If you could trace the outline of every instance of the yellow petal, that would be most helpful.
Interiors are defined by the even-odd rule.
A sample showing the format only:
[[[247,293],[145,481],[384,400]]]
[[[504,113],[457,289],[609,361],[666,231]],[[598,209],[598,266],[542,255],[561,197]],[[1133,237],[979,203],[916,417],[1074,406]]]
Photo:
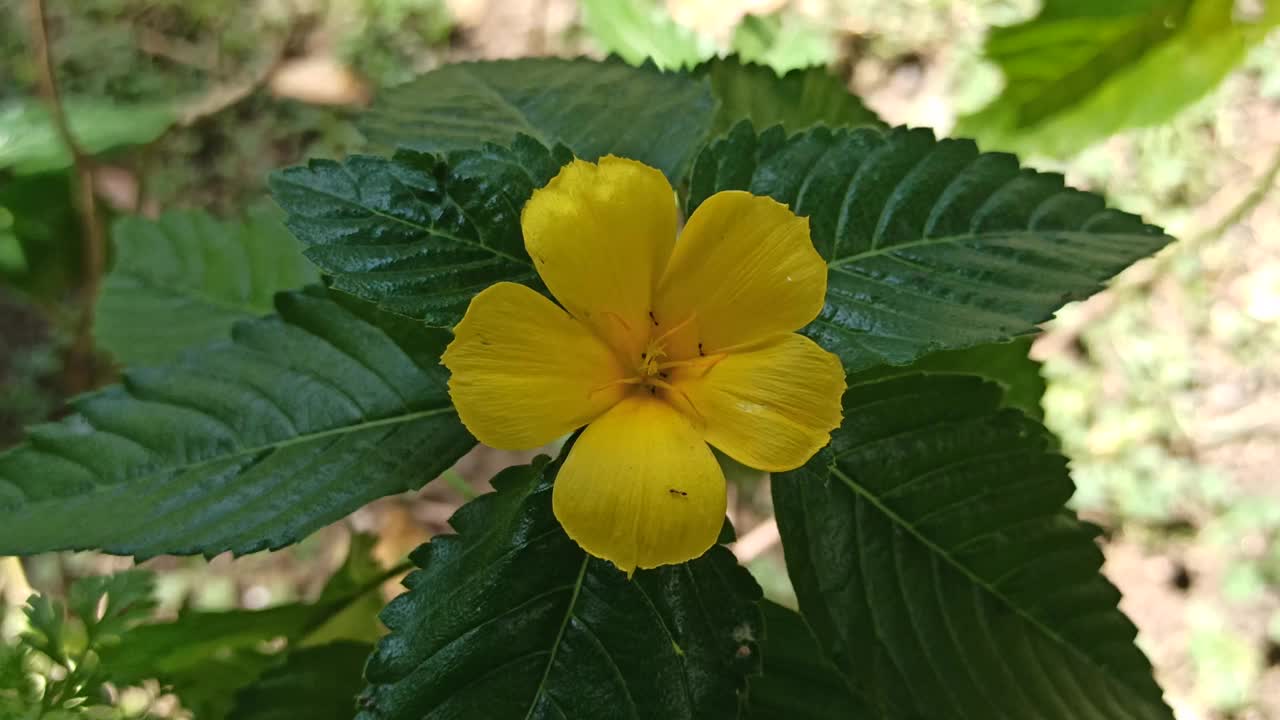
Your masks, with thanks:
[[[841,422],[841,398],[845,389],[844,372],[839,359],[802,335],[788,334],[748,351],[729,354],[717,361],[712,355],[702,367],[677,368],[671,381],[703,423],[706,441],[745,465],[774,473],[798,468],[829,442],[830,434]]]
[[[524,208],[521,219],[526,247],[539,273],[556,299],[576,318],[587,323],[628,357],[638,354],[649,332],[652,293],[669,257],[676,236],[677,214],[675,195],[662,172],[632,160],[605,155],[598,164],[577,160],[564,167],[548,185],[536,191]]]
[[[592,555],[609,560],[629,574],[636,569],[684,562],[700,556],[714,543],[723,524],[726,508],[725,478],[710,449],[688,419],[662,400],[642,391],[628,397],[587,427],[572,449],[556,479],[553,492],[553,510],[569,536]]]
[[[489,287],[474,297],[441,360],[451,372],[449,390],[462,422],[481,442],[500,449],[528,449],[538,447],[581,427],[618,402],[629,387],[612,383],[623,376],[615,354],[606,344],[545,297],[524,286],[505,282]]]
[[[674,334],[668,346],[671,357],[688,357],[697,353],[697,342],[709,353],[797,330],[812,321],[822,309],[826,288],[827,266],[811,243],[808,220],[795,216],[788,207],[769,198],[738,191],[723,191],[705,200],[690,218],[677,243],[658,292],[655,313],[663,325],[687,323],[681,331]]]

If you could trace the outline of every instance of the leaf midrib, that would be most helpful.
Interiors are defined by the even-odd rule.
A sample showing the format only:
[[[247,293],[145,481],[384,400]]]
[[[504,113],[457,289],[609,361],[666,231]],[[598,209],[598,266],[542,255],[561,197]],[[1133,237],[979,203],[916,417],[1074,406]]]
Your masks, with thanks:
[[[84,495],[110,490],[125,484],[147,480],[160,474],[192,471],[206,465],[240,458],[268,451],[277,452],[291,446],[333,436],[385,426],[410,422],[424,418],[455,412],[452,404],[439,408],[414,412],[300,435],[277,442],[259,445],[185,464],[167,466],[117,482],[100,484]],[[51,452],[38,446],[29,444],[14,448],[13,452],[18,452],[28,447],[38,452]],[[7,483],[21,490],[21,486],[11,483]],[[36,503],[23,503],[28,506],[38,504]],[[60,502],[66,498],[54,498]],[[1,457],[9,453],[0,453]]]
[[[828,472],[835,476],[854,493],[867,501],[895,524],[902,528],[930,551],[1002,603],[1023,620],[1087,664],[1103,670],[1102,674],[1105,680],[1138,698],[1145,698],[1141,690],[1118,680],[1106,665],[1093,658],[1068,641],[1061,635],[1014,603],[996,588],[975,574],[943,548],[921,533],[903,517],[879,501],[878,497],[867,491],[832,463],[827,466]]]
[[[532,122],[526,111],[516,105],[499,91],[489,80],[475,72],[472,65],[462,65],[461,70],[467,76],[480,88],[484,90],[525,127],[522,131],[533,137],[546,147],[554,144],[545,137]]]
[[[484,251],[517,264],[533,267],[531,260],[517,257],[479,241],[474,241],[434,227],[419,224],[385,212],[373,207],[319,188],[292,180],[286,173],[277,175],[277,181],[332,200],[343,205],[364,211],[376,217],[412,228],[427,235],[439,237]],[[456,207],[461,207],[446,188],[444,193]],[[315,247],[321,243],[307,243],[309,247]]]
[[[524,720],[530,720],[537,705],[544,692],[570,620],[573,616],[577,601],[585,578],[585,574],[591,557],[584,552],[582,563],[574,583],[570,599],[550,652],[544,672],[533,695]]]
[[[932,237],[884,246],[829,261],[828,265],[829,269],[837,269],[855,262],[873,257],[890,254],[898,250],[946,244],[956,244],[970,240],[981,240],[987,237],[995,236],[1006,237],[1010,235],[1050,235],[1067,238],[1081,237],[1093,239],[1104,237],[1145,238],[1159,238],[1163,235],[1148,235],[1134,232],[1122,233],[1097,233],[1085,231],[1047,230],[1024,229],[1017,229]]]
[[[157,281],[143,273],[129,270],[122,270],[117,274],[108,278],[107,287],[124,282],[132,284],[131,288],[120,287],[120,289],[132,289],[201,304],[228,313],[248,317],[271,312],[271,306],[257,307],[249,301],[241,302],[213,296],[202,289],[186,292],[186,288],[176,285],[168,285]]]

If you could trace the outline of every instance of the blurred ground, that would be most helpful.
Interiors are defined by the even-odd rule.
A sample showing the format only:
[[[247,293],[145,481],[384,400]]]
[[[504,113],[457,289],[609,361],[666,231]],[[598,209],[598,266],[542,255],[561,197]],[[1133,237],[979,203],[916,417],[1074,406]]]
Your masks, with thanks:
[[[1181,720],[1280,717],[1280,362],[1280,187],[1280,37],[1273,37],[1215,93],[1165,127],[1117,136],[1063,165],[1031,158],[1032,165],[1062,170],[1073,183],[1103,192],[1117,205],[1164,226],[1184,241],[1125,273],[1111,290],[1064,310],[1034,347],[1050,383],[1046,416],[1074,461],[1078,508],[1107,531],[1107,572],[1125,593],[1124,608],[1134,620]],[[191,158],[147,183],[164,189],[151,202],[228,208],[261,191],[262,174],[307,152],[342,152],[350,132],[318,103],[359,104],[371,91],[453,59],[598,52],[580,27],[576,3],[566,0],[307,0],[243,3],[232,14],[211,0],[192,3],[193,24],[165,18],[166,6],[138,18],[130,0],[98,0],[65,20],[80,33],[59,43],[71,56],[68,84],[119,95],[135,91],[125,59],[112,71],[112,53],[169,57],[170,72],[154,82],[190,90],[189,70],[217,78],[216,89],[244,94],[168,137],[153,151]],[[959,113],[977,108],[998,90],[999,75],[977,60],[985,27],[1016,21],[1034,12],[1033,2],[913,0],[667,0],[672,16],[723,42],[744,13],[783,10],[810,21],[836,49],[835,65],[872,107],[890,122],[932,126],[945,133]],[[156,559],[167,613],[182,605],[259,607],[313,594],[342,556],[350,528],[380,533],[379,555],[387,565],[437,531],[468,493],[482,491],[497,468],[527,458],[480,450],[461,462],[451,482],[434,482],[418,495],[384,499],[288,551],[238,560]],[[0,407],[0,443],[11,436],[13,418],[36,419],[47,413],[58,332],[7,308],[0,294],[0,379],[7,391]],[[746,472],[731,498],[742,554],[770,593],[785,598],[790,593],[769,519],[767,482]],[[31,559],[26,570],[35,588],[60,590],[71,577],[129,565],[127,560],[78,553]],[[112,187],[126,196],[139,180],[125,169]],[[76,71],[76,58],[102,57],[101,72]],[[17,29],[0,32],[7,58]],[[214,108],[227,97],[192,92]]]

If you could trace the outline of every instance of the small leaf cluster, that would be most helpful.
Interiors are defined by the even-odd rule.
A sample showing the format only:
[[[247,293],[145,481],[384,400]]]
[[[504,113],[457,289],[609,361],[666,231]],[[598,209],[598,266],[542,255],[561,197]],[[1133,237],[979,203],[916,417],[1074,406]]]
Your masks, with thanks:
[[[102,684],[108,679],[101,667],[101,656],[120,643],[134,626],[149,618],[155,606],[152,573],[140,570],[129,570],[112,575],[81,578],[72,584],[65,603],[44,594],[32,594],[23,608],[28,627],[15,645],[0,648],[0,708],[14,717],[50,718],[93,711],[104,717],[112,717],[110,699]]]
[[[286,718],[308,701],[314,718],[350,718],[353,700],[362,687],[361,670],[379,633],[368,602],[378,603],[380,586],[405,568],[383,569],[371,555],[374,537],[355,534],[347,557],[314,601],[291,603],[262,610],[202,611],[185,609],[174,618],[157,618],[153,573],[138,568],[108,576],[85,576],[72,583],[65,603],[43,594],[32,594],[24,610],[28,628],[13,645],[0,646],[0,710],[5,718],[124,718],[138,715],[119,700],[122,689],[158,680],[162,692],[177,694],[184,708],[199,718]]]

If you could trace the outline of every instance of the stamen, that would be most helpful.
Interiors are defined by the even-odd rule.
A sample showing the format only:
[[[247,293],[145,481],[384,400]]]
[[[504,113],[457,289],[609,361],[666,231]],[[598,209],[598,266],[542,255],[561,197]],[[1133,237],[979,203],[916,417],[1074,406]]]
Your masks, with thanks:
[[[655,339],[651,340],[651,343],[661,343],[671,336],[673,334],[684,328],[696,319],[696,313],[692,313],[688,318],[671,328]],[[657,325],[656,320],[654,325]]]
[[[715,353],[718,355],[725,355],[735,353],[753,346],[761,345],[764,341],[758,339],[719,348],[716,348]],[[701,343],[700,348],[701,351]]]
[[[697,367],[704,366],[708,371],[726,357],[729,353],[718,353],[714,355],[703,356],[693,359],[666,362],[657,364],[658,370],[663,371],[673,368],[686,367]]]
[[[641,377],[638,376],[634,377],[616,380],[597,387],[593,389],[589,392],[589,396],[601,391],[620,384],[633,385],[642,384],[645,380]]]
[[[668,391],[678,393],[685,401],[697,417],[700,422],[705,423],[705,418],[685,391],[665,381],[654,378],[649,378],[648,382],[652,385]]]
[[[619,314],[609,311],[601,311],[600,314],[604,315],[614,320],[624,328],[628,332],[632,331],[629,325]]]

